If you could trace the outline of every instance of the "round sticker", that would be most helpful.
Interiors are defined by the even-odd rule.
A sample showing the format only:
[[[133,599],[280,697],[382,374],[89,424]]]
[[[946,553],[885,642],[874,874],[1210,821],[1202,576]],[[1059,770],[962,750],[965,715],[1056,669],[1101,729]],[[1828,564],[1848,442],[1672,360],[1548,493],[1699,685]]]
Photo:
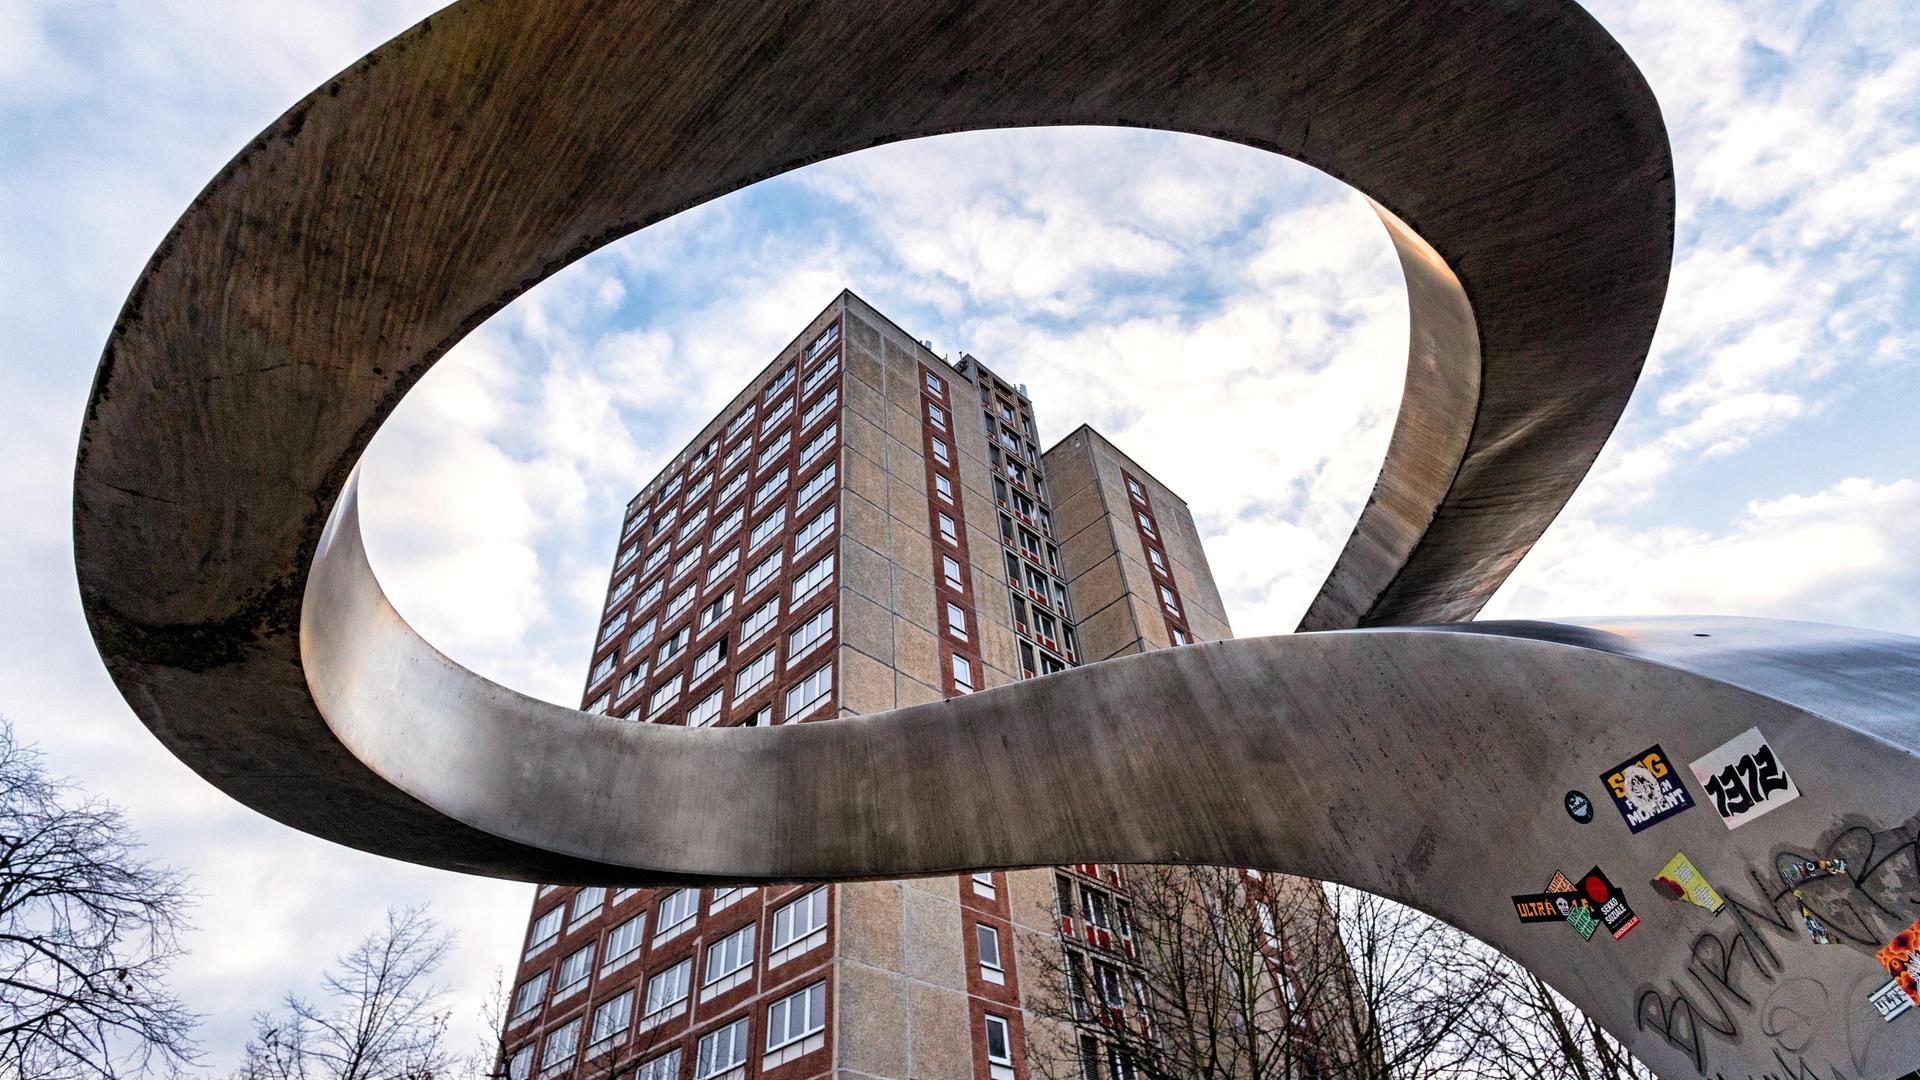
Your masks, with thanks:
[[[1576,790],[1570,790],[1564,797],[1565,808],[1570,817],[1576,822],[1584,825],[1590,822],[1593,816],[1593,807],[1591,801],[1583,792]]]

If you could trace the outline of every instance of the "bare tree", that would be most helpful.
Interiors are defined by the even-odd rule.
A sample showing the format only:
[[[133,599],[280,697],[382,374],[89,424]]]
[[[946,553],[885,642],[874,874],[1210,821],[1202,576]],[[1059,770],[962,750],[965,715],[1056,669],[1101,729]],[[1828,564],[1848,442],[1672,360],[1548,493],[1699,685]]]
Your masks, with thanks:
[[[384,928],[370,934],[322,976],[326,999],[317,1005],[290,992],[277,1010],[255,1014],[256,1036],[248,1044],[236,1080],[430,1080],[452,1074],[457,1056],[445,1043],[450,1013],[444,1005],[448,989],[432,980],[451,950],[454,936],[441,930],[424,906],[387,910]]]
[[[138,858],[139,843],[116,807],[81,794],[70,782],[48,778],[39,751],[17,742],[11,722],[0,716],[0,1074],[49,1080],[120,1076],[175,1069],[196,1059],[192,1033],[198,1019],[164,986],[168,968],[178,956],[190,898],[182,874]]]
[[[1375,895],[1296,878],[1223,868],[1129,867],[1124,940],[1100,935],[1083,947],[1077,935],[1039,953],[1049,959],[1030,995],[1029,1059],[1047,1080],[1080,1080],[1092,1076],[1150,1080],[1647,1080],[1651,1075],[1617,1043],[1525,969],[1469,936],[1433,918]],[[1071,896],[1083,889],[1060,889],[1061,915],[1102,922],[1098,913],[1072,910]]]

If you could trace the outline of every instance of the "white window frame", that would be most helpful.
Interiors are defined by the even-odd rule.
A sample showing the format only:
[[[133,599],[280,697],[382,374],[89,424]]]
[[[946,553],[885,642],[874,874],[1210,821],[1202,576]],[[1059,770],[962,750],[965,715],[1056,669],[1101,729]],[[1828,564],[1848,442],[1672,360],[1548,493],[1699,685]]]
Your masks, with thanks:
[[[589,1031],[588,1054],[608,1049],[613,1041],[630,1031],[637,991],[632,988],[595,1006]],[[616,1022],[618,1026],[609,1031],[603,1030],[605,1017],[622,1014]]]
[[[679,1080],[682,1060],[682,1051],[677,1047],[640,1065],[634,1074],[632,1080]]]
[[[1012,1038],[1010,1025],[1006,1018],[988,1012],[985,1016],[986,1036],[984,1048],[989,1066],[990,1080],[1014,1080],[1015,1074],[1012,1055]],[[996,1029],[999,1033],[1002,1049],[997,1055],[992,1048]]]
[[[964,642],[970,640],[966,625],[966,614],[964,608],[957,604],[950,601],[945,603],[945,625],[949,632],[957,639]]]
[[[577,1017],[547,1034],[540,1058],[540,1077],[544,1078],[557,1075],[571,1067],[579,1049],[579,1037],[584,1017]],[[555,1049],[562,1049],[557,1055]]]
[[[762,420],[760,430],[763,435],[793,411],[795,400],[794,395],[788,395],[777,404],[771,407],[766,417]]]
[[[709,566],[704,581],[706,587],[711,587],[719,582],[738,565],[740,554],[740,549],[736,544]]]
[[[703,1004],[718,996],[746,983],[752,976],[754,968],[756,923],[749,923],[743,927],[707,945],[703,965],[703,982],[699,998]]]
[[[703,546],[698,544],[684,553],[673,565],[667,577],[668,581],[676,581],[698,567],[700,559],[703,553]]]
[[[955,686],[961,693],[972,693],[977,689],[971,660],[958,652],[952,654],[951,672]]]
[[[782,495],[790,477],[790,469],[783,465],[778,471],[772,474],[757,487],[751,502],[752,508],[757,511],[777,496]]]
[[[787,519],[787,509],[783,503],[754,526],[748,542],[748,551],[756,551],[769,541],[780,535]]]
[[[698,587],[690,582],[686,587],[670,599],[662,615],[663,619],[670,621],[689,608],[697,597]]]
[[[796,508],[803,509],[828,489],[837,480],[837,462],[829,462],[806,481],[798,493],[796,499]]]
[[[572,910],[570,925],[570,930],[598,914],[604,905],[607,889],[602,886],[587,886],[580,889],[575,895],[571,903]]]
[[[722,1077],[744,1076],[748,1052],[748,1031],[749,1017],[743,1016],[736,1020],[703,1036],[699,1042],[696,1054],[695,1080],[715,1080]],[[724,1039],[727,1057],[723,1060],[719,1057]]]
[[[742,589],[742,600],[750,597],[769,582],[775,580],[783,567],[785,550],[782,546],[776,548],[749,570]]]
[[[786,650],[787,663],[790,665],[832,634],[834,626],[834,606],[829,604],[800,625],[789,631],[787,635]]]
[[[535,1048],[534,1043],[530,1042],[516,1050],[509,1058],[505,1068],[505,1080],[532,1080],[533,1056]]]
[[[593,972],[594,946],[589,944],[567,955],[556,969],[554,997],[555,1002],[561,1001],[586,988],[590,982]]]
[[[770,921],[767,966],[769,970],[824,943],[828,928],[827,886],[820,886],[776,909]]]
[[[951,465],[950,449],[945,441],[935,438],[930,440],[934,459],[942,465]]]
[[[544,969],[534,976],[517,986],[510,1004],[511,1012],[508,1022],[510,1026],[520,1023],[539,1011],[545,1001],[552,973],[550,969]]]
[[[688,957],[651,975],[646,982],[645,1012],[638,1030],[646,1031],[686,1013],[691,987],[692,958]],[[655,986],[661,987],[661,992],[656,995]]]
[[[674,675],[670,682],[658,688],[649,700],[647,717],[651,719],[673,705],[679,698],[684,688],[684,673]]]
[[[565,912],[566,904],[562,903],[549,910],[534,920],[529,932],[529,944],[523,958],[530,959],[558,940],[565,922]]]
[[[755,693],[764,687],[773,679],[776,669],[776,649],[770,647],[742,667],[736,676],[735,700],[738,701]]]
[[[739,644],[743,647],[776,622],[780,613],[781,595],[777,592],[763,604],[747,615],[741,624],[739,634]]]
[[[696,655],[690,667],[690,685],[696,685],[705,676],[718,669],[727,660],[727,638],[723,635]]]
[[[935,472],[933,476],[936,497],[951,503],[953,499],[953,486],[951,480],[941,473]]]
[[[978,921],[975,925],[976,948],[978,953],[982,980],[1004,986],[1005,978],[999,930],[990,924]],[[989,941],[991,945],[991,957],[988,953]]]
[[[832,532],[837,523],[837,506],[829,505],[807,523],[795,537],[794,553],[797,557]]]
[[[648,922],[647,913],[643,911],[619,924],[609,933],[601,970],[602,977],[625,966],[644,952],[646,926]]]
[[[958,543],[957,531],[958,525],[954,518],[943,512],[938,515],[938,527],[941,537],[951,543]]]
[[[716,687],[712,692],[690,707],[685,726],[692,727],[702,727],[709,726],[718,721],[722,710],[724,687]]]
[[[697,916],[699,904],[699,890],[692,888],[681,888],[663,898],[658,908],[653,944],[657,946],[678,936],[688,930]]]
[[[766,1030],[766,1054],[762,1061],[762,1070],[771,1069],[824,1047],[826,988],[824,979],[780,998],[768,1007]]]
[[[803,414],[799,427],[804,432],[833,410],[839,399],[839,389],[835,387],[813,402]],[[826,372],[831,373],[832,368],[828,368]]]
[[[710,915],[726,909],[743,900],[755,887],[728,887],[714,889],[709,902],[708,911]]]
[[[942,552],[942,569],[944,581],[951,587],[957,589],[964,589],[963,571],[961,563],[950,555]]]
[[[703,606],[697,618],[699,630],[703,632],[711,628],[727,617],[732,611],[736,597],[735,591],[729,588],[707,604]]]
[[[833,578],[835,554],[830,552],[809,566],[794,579],[790,609],[804,603],[830,582]]]
[[[762,448],[756,459],[755,469],[756,473],[763,471],[788,452],[792,443],[792,429],[788,428]]]
[[[803,467],[817,457],[836,441],[838,433],[837,421],[822,430],[802,448],[798,464]]]
[[[791,722],[806,716],[822,704],[831,700],[833,681],[833,664],[829,662],[808,675],[788,689],[785,699],[786,722]],[[796,705],[796,697],[801,699]]]

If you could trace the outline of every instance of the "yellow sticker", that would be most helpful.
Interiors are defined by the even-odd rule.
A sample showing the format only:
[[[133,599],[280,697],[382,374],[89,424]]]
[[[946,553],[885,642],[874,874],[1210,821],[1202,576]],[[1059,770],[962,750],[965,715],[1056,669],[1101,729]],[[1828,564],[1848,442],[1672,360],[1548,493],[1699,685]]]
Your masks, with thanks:
[[[1725,901],[1683,853],[1676,853],[1651,882],[1656,891],[1670,899],[1681,900],[1716,914],[1724,907]]]

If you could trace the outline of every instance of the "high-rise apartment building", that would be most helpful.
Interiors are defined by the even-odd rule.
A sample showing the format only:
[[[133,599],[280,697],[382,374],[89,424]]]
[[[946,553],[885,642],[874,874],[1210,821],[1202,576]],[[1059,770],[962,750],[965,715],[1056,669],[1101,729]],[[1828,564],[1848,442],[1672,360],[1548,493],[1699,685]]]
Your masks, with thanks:
[[[951,366],[851,293],[841,293],[628,505],[583,699],[585,709],[655,724],[755,726],[818,721],[924,703],[1123,654],[1231,633],[1186,504],[1100,435],[1083,426],[1043,454],[1028,397],[970,356]],[[1082,1076],[1127,1080],[1128,1063],[1101,1042],[1102,1025],[1128,1024],[1132,930],[1122,867],[1088,865],[949,878],[770,888],[622,890],[540,887],[503,1029],[504,1064],[513,1080],[598,1076],[617,1069],[621,1080],[797,1080],[828,1075],[893,1080],[1029,1080],[1029,1013],[1022,1003],[1065,950],[1084,982],[1085,1030],[1063,1036],[1087,1054]]]

